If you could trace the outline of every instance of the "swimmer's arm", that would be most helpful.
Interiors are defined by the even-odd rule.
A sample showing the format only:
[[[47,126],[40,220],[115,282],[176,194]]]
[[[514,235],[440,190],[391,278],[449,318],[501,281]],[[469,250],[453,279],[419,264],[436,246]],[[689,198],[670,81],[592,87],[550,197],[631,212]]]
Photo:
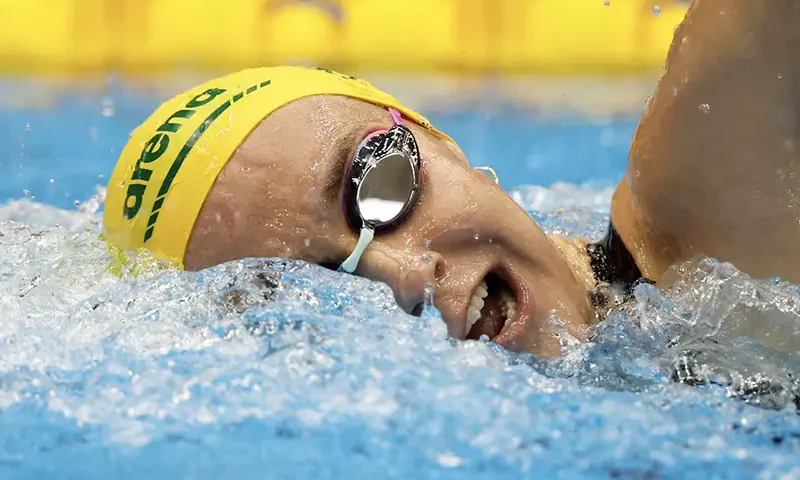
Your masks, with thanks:
[[[695,0],[675,35],[667,60],[667,69],[640,122],[632,144],[627,173],[615,193],[611,208],[614,222],[645,275],[656,279],[671,265],[701,254],[731,262],[739,268],[757,277],[781,276],[800,282],[800,162],[800,123],[800,0]]]

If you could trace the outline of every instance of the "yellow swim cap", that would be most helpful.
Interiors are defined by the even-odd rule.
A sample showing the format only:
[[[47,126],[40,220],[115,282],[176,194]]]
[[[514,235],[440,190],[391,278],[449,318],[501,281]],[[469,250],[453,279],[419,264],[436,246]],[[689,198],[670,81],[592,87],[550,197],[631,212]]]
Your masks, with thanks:
[[[410,119],[443,138],[450,138],[433,128],[425,117],[401,104],[396,98],[374,87],[365,81],[328,70],[298,67],[266,67],[246,70],[207,82],[175,97],[161,105],[145,122],[133,131],[110,178],[104,210],[104,237],[117,249],[148,250],[182,268],[185,251],[196,220],[207,195],[223,167],[256,126],[273,111],[294,100],[313,95],[342,95],[397,109]]]

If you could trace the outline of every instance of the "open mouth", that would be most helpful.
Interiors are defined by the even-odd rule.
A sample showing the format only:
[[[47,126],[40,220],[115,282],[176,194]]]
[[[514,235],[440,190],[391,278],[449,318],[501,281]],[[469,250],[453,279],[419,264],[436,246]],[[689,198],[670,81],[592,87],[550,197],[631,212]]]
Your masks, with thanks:
[[[493,339],[499,335],[507,325],[513,321],[516,315],[517,303],[515,294],[510,285],[500,276],[491,271],[478,286],[470,299],[470,305],[467,312],[467,339],[479,340],[485,334],[489,339]]]

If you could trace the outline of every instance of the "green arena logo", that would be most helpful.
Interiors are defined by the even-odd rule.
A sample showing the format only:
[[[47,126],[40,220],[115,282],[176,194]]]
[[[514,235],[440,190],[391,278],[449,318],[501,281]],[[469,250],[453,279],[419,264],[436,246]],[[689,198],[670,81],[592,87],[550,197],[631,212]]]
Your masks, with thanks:
[[[126,201],[124,207],[125,218],[130,219],[137,215],[142,205],[143,197],[146,191],[153,170],[148,168],[149,164],[159,159],[169,147],[171,135],[180,131],[183,126],[182,121],[193,117],[197,109],[212,101],[226,90],[221,89],[209,89],[191,99],[184,108],[174,113],[157,129],[155,134],[146,142],[135,165],[130,184],[127,189]]]
[[[157,129],[155,134],[145,144],[137,161],[127,189],[124,213],[125,219],[131,219],[139,213],[153,170],[147,166],[162,157],[169,147],[171,135],[180,131],[183,126],[182,120],[190,119],[198,109],[208,104],[227,91],[225,89],[211,88],[194,97],[180,110],[174,113]],[[185,159],[201,136],[218,117],[234,104],[246,96],[270,84],[270,79],[237,93],[216,108],[197,128],[191,135],[176,156],[161,185],[151,211],[143,241],[147,242],[153,235],[159,213],[168,192]]]

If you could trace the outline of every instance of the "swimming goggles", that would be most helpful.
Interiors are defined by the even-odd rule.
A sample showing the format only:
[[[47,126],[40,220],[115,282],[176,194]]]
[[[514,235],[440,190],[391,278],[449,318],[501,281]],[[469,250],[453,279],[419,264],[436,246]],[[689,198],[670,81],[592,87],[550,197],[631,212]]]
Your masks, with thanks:
[[[363,253],[377,231],[387,230],[400,223],[408,216],[416,203],[420,192],[421,162],[418,144],[412,133],[403,123],[401,115],[396,109],[390,108],[393,126],[388,130],[368,135],[358,146],[347,174],[343,192],[343,206],[348,223],[355,231],[360,231],[359,240],[353,252],[341,265],[339,270],[350,273],[354,272]]]
[[[353,251],[339,267],[339,271],[353,273],[356,269],[361,257],[376,233],[387,231],[400,224],[408,217],[416,204],[421,190],[421,159],[418,145],[413,134],[403,123],[401,114],[396,109],[388,108],[394,125],[389,130],[379,131],[367,136],[358,146],[348,171],[343,189],[343,206],[348,224],[354,230],[360,232],[357,244]],[[496,183],[500,183],[492,167],[474,167],[492,175]]]

